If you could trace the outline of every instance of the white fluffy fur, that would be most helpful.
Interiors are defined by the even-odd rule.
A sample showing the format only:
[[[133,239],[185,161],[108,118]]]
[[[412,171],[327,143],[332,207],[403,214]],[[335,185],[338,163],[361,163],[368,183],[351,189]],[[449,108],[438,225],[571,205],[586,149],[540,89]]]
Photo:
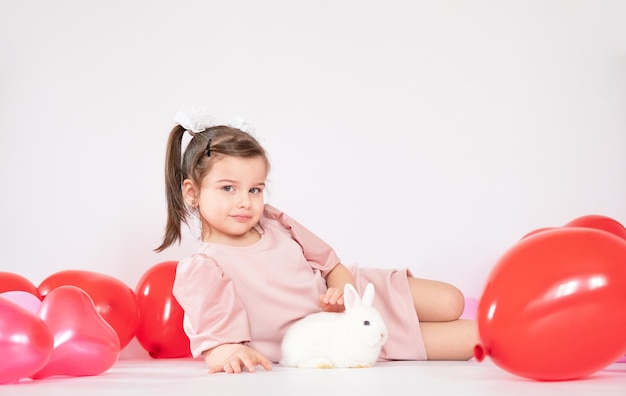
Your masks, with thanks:
[[[362,300],[352,285],[347,284],[344,290],[344,298],[345,312],[340,313],[322,312],[311,314],[293,324],[286,333],[282,343],[282,358],[279,364],[290,367],[313,368],[360,367],[369,367],[375,364],[379,356],[381,348],[388,338],[388,330],[381,315],[372,305],[375,291],[372,283],[366,287]]]

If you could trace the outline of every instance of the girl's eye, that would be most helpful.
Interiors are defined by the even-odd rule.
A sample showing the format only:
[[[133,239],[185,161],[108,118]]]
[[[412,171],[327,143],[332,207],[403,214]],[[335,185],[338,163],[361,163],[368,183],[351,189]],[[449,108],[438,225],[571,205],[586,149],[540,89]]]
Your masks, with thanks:
[[[228,186],[223,186],[222,189],[223,190],[227,192],[230,192],[234,190],[234,187],[230,185],[226,185]]]
[[[254,194],[258,194],[262,192],[263,191],[259,188],[254,187],[256,188],[250,188],[250,193]]]

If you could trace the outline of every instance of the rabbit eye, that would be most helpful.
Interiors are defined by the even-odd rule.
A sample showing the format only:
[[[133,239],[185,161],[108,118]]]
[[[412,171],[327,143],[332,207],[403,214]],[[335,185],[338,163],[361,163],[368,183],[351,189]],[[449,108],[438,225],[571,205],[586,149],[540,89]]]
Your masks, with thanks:
[[[363,320],[363,324],[364,326],[368,326],[370,325],[370,321],[366,320],[364,322]]]

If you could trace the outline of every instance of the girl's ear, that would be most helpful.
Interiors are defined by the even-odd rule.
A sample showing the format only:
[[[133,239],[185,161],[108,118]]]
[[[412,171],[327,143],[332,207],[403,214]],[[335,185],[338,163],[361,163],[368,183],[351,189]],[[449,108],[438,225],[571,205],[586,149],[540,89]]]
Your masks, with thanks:
[[[199,190],[197,186],[189,179],[185,179],[183,182],[182,189],[183,197],[187,205],[194,208],[198,206],[198,196]]]

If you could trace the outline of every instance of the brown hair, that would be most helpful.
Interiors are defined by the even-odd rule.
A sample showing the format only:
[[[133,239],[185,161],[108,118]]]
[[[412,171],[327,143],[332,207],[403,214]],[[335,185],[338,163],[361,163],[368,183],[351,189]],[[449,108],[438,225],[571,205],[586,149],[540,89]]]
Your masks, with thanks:
[[[182,155],[182,138],[186,131],[182,126],[176,125],[170,133],[167,145],[165,165],[165,181],[167,204],[167,221],[163,241],[154,251],[160,252],[175,243],[181,241],[181,227],[183,223],[188,224],[191,213],[185,203],[182,191],[183,180],[190,179],[195,185],[200,185],[202,180],[210,170],[215,159],[223,155],[244,158],[260,157],[264,159],[269,172],[269,161],[265,151],[258,141],[248,133],[229,126],[216,126],[195,134]],[[207,155],[207,150],[210,143],[210,155]]]

